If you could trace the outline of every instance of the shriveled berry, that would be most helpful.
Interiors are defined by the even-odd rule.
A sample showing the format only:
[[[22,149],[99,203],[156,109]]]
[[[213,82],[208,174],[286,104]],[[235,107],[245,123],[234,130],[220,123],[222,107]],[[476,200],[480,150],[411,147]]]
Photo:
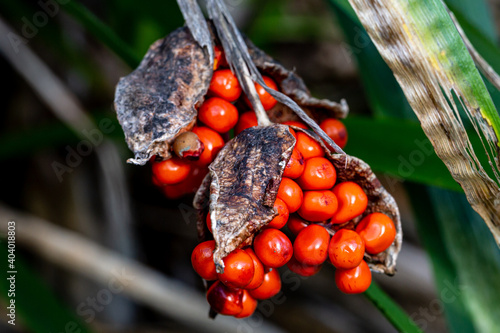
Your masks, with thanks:
[[[243,295],[242,300],[243,308],[242,312],[235,316],[238,319],[250,317],[255,311],[256,308],[258,304],[257,300],[253,298],[247,290],[243,290]]]
[[[251,258],[252,258],[254,265],[254,275],[251,281],[248,285],[247,284],[244,289],[251,290],[258,288],[262,283],[264,279],[264,267],[262,263],[258,258],[255,253],[251,248],[244,249]]]
[[[264,300],[272,297],[279,293],[281,289],[281,279],[277,270],[278,269],[273,269],[265,274],[263,283],[259,288],[249,291],[250,295],[254,298],[260,300]]]
[[[242,288],[249,284],[252,280],[254,275],[255,270],[253,260],[249,254],[245,251],[240,249],[236,249],[226,256],[223,260],[225,266],[222,274],[218,272],[218,277],[221,282],[228,286],[235,288]]]
[[[164,185],[169,185],[176,184],[181,182],[187,178],[191,169],[191,165],[184,161],[178,158],[174,157],[164,161],[158,162],[153,162],[152,171],[154,176],[158,182]]]
[[[235,128],[235,134],[237,135],[243,131],[244,130],[251,127],[258,126],[257,116],[256,118],[255,112],[251,111],[242,114],[239,118]]]
[[[238,111],[234,105],[221,98],[217,97],[213,97],[206,100],[201,106],[198,111],[198,119],[206,125],[219,133],[226,133],[236,125],[238,121]]]
[[[323,221],[329,219],[334,215],[337,210],[338,205],[336,196],[334,195],[332,191],[326,190],[321,191],[305,191],[302,204],[297,212],[300,216],[306,220],[313,222],[318,222]]]
[[[354,231],[347,229],[339,229],[334,235],[330,241],[328,249],[328,254],[331,262],[336,268],[345,269],[350,269],[358,266],[363,259],[365,248],[365,244],[359,235]]]
[[[357,267],[350,269],[345,270],[343,269],[337,269],[335,273],[335,279],[338,289],[344,293],[349,294],[355,294],[365,292],[369,287],[371,283],[372,276],[371,272],[367,263],[363,260]]]
[[[303,174],[305,166],[305,161],[301,153],[297,149],[293,149],[292,154],[286,166],[284,171],[283,176],[291,179],[295,179],[299,177]]]
[[[321,269],[322,265],[308,265],[301,263],[295,259],[293,256],[292,258],[287,264],[287,268],[288,266],[289,270],[299,275],[306,277],[312,276],[319,272]]]
[[[275,268],[283,266],[289,261],[293,254],[293,247],[291,242],[285,234],[279,230],[275,229],[265,229],[256,236],[254,240],[254,250],[257,256],[263,264],[268,267]]]
[[[285,226],[288,220],[289,216],[289,212],[287,206],[285,202],[279,198],[276,198],[273,209],[274,208],[278,213],[278,215],[271,220],[271,222],[264,227],[267,228],[271,228],[280,229],[284,226]]]
[[[230,69],[221,69],[214,72],[212,78],[209,88],[208,93],[211,95],[217,96],[224,99],[229,102],[234,102],[241,96],[242,90],[237,78]]]
[[[225,285],[219,281],[217,281],[211,285],[207,293],[207,300],[213,310],[220,314],[225,315],[235,316],[239,314],[243,311],[243,290],[231,288]]]
[[[348,137],[346,128],[344,124],[340,121],[336,119],[332,118],[324,119],[320,124],[320,128],[341,148],[344,148],[347,142]]]
[[[335,224],[339,224],[344,223],[363,213],[366,209],[368,204],[368,199],[362,188],[357,184],[353,182],[344,182],[335,186],[332,190],[338,201],[338,209],[330,221]]]
[[[384,251],[393,243],[396,236],[396,229],[394,223],[386,214],[376,212],[378,213],[372,213],[363,218],[356,227],[356,231],[364,242],[366,251],[371,254],[377,254]]]
[[[288,228],[294,235],[299,235],[300,231],[307,227],[308,225],[302,218],[294,214],[289,216],[289,219],[287,224]]]
[[[305,163],[304,170],[302,174],[296,181],[303,190],[324,190],[331,189],[334,185],[336,181],[336,171],[333,165],[330,161],[323,157],[315,157],[308,159]]]
[[[216,268],[213,259],[213,253],[215,249],[215,241],[211,240],[200,243],[196,246],[192,253],[191,258],[191,262],[193,267],[197,274],[201,277],[206,280],[216,280],[217,278]]]
[[[181,134],[176,138],[173,144],[173,150],[176,155],[180,158],[184,158],[190,160],[198,160],[204,150],[204,145],[195,133],[189,131]]]
[[[301,132],[297,132],[296,135],[297,141],[295,147],[295,149],[299,150],[303,156],[306,160],[310,158],[317,157],[324,157],[324,150],[322,146],[316,141],[312,138],[306,134]]]
[[[294,251],[294,256],[297,261],[303,264],[310,265],[320,265],[328,258],[328,248],[330,237],[326,229],[319,225],[312,224],[308,226],[299,233],[296,238],[293,245]]]
[[[225,143],[220,134],[213,130],[207,127],[195,127],[192,131],[197,135],[204,145],[205,148],[199,159],[196,164],[201,166],[205,166],[209,164],[214,160],[218,153],[223,147]]]
[[[277,197],[284,201],[288,207],[289,213],[293,213],[297,211],[300,207],[302,203],[303,199],[303,194],[302,190],[296,182],[288,178],[283,177],[279,187]]]

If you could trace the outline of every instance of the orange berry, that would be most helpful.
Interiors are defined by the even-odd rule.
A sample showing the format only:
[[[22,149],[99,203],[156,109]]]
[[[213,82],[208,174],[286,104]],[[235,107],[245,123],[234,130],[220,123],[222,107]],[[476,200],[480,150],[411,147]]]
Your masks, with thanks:
[[[265,228],[271,228],[280,229],[284,226],[285,226],[288,220],[289,216],[289,212],[287,206],[285,202],[279,198],[276,198],[276,200],[273,207],[278,213],[278,215],[272,219],[270,223],[265,226]]]
[[[255,299],[262,300],[270,298],[278,294],[281,289],[281,279],[277,270],[278,269],[273,269],[269,271],[269,272],[265,274],[263,283],[260,287],[254,290],[249,291],[250,295]]]
[[[269,110],[277,104],[277,102],[262,86],[257,83],[255,83],[255,87],[263,107],[265,111]],[[263,76],[263,80],[266,85],[270,88],[277,91],[279,89],[274,81],[274,80],[267,76]],[[252,106],[248,99],[245,96],[245,101],[251,108]]]
[[[303,218],[308,221],[314,222],[318,222],[323,221],[329,219],[334,215],[337,210],[338,205],[336,196],[331,192],[333,191],[326,190],[322,191],[305,191],[304,193],[303,202],[298,211],[298,214]]]
[[[153,174],[157,181],[161,184],[165,185],[169,185],[176,184],[181,182],[187,178],[191,169],[191,165],[177,157],[174,157],[167,160],[159,162],[153,162],[152,169]]]
[[[221,282],[230,287],[235,288],[242,288],[249,284],[252,280],[254,275],[254,270],[255,270],[253,261],[250,255],[245,251],[240,249],[236,249],[227,255],[223,260],[225,266],[222,274],[218,273],[218,277]]]
[[[365,245],[362,239],[355,231],[347,229],[340,229],[335,233],[330,242],[328,249],[328,254],[331,262],[336,268],[345,269],[350,269],[358,266],[363,259],[365,249]]]
[[[306,277],[312,276],[319,272],[322,266],[323,265],[308,265],[301,263],[294,258],[296,257],[292,257],[292,258],[287,264],[287,268],[288,266],[289,270],[299,275]]]
[[[295,179],[301,176],[304,170],[305,166],[305,161],[302,155],[297,149],[293,149],[292,154],[284,170],[283,177],[287,177],[293,179]]]
[[[330,238],[330,236],[326,229],[322,226],[313,224],[308,226],[299,233],[296,238],[293,245],[295,259],[299,262],[306,265],[320,265],[328,258],[328,249]]]
[[[285,234],[279,230],[275,229],[264,229],[254,238],[254,251],[259,259],[265,266],[273,268],[281,267],[289,261],[293,254],[293,247],[291,242]]]
[[[309,224],[308,224],[300,217],[294,214],[289,216],[289,219],[287,224],[288,228],[294,235],[298,235],[302,229],[306,228]]]
[[[245,289],[250,290],[256,289],[257,288],[261,285],[264,280],[264,267],[262,263],[258,258],[255,253],[251,248],[244,249],[251,258],[252,258],[254,265],[254,275],[251,281],[248,285],[245,286]]]
[[[309,127],[304,123],[300,121],[296,121],[290,120],[292,121],[286,121],[282,123],[282,124],[290,126],[293,126],[307,130]]]
[[[339,224],[344,223],[363,213],[366,209],[368,204],[368,199],[362,188],[357,184],[353,182],[344,182],[335,186],[332,190],[336,196],[338,201],[338,209],[330,221],[335,224]]]
[[[186,195],[194,193],[199,187],[206,174],[208,173],[208,169],[204,167],[193,166],[187,178],[181,182],[176,184],[170,185],[162,185],[161,189],[166,197],[170,199],[177,199],[182,197]]]
[[[197,135],[204,145],[205,148],[203,152],[200,156],[198,161],[196,161],[196,165],[205,166],[209,164],[214,160],[218,153],[223,147],[225,143],[220,134],[209,128],[199,126],[201,127],[195,127],[192,131]]]
[[[249,317],[254,313],[258,303],[256,299],[253,298],[247,290],[243,290],[243,294],[242,301],[243,308],[242,312],[237,315],[234,316],[239,319]]]
[[[192,253],[191,258],[191,262],[193,267],[197,274],[204,279],[209,281],[217,279],[217,274],[215,265],[213,259],[213,253],[215,249],[215,240],[210,240],[201,243],[196,246]]]
[[[224,315],[228,315],[235,316],[239,314],[243,311],[243,290],[231,288],[225,285],[219,281],[217,281],[209,287],[207,294],[207,300],[213,310],[220,314]]]
[[[367,263],[363,260],[357,267],[350,269],[345,270],[343,269],[337,269],[335,273],[335,279],[338,289],[344,293],[349,294],[354,294],[361,293],[367,290],[371,284],[372,276],[371,272]]]
[[[208,91],[209,95],[214,95],[222,98],[229,102],[234,102],[241,96],[242,90],[237,78],[234,74],[230,69],[222,69],[214,72],[211,81]]]
[[[213,69],[214,71],[218,69],[221,64],[222,60],[222,59],[224,56],[222,49],[219,46],[215,45],[214,48],[214,60]]]
[[[336,171],[331,162],[323,157],[314,157],[309,159],[305,162],[304,171],[301,176],[296,181],[303,190],[322,190],[331,189],[334,185],[336,181]]]
[[[212,232],[212,224],[211,220],[210,213],[208,213],[206,219],[206,224],[208,229],[211,234]]]
[[[283,177],[279,187],[277,197],[284,201],[288,207],[289,213],[293,213],[297,211],[300,207],[302,203],[303,199],[303,194],[302,190],[297,183],[290,179],[285,177]]]
[[[363,218],[356,227],[356,230],[365,244],[366,252],[372,254],[376,254],[384,251],[393,243],[396,236],[396,229],[392,220],[386,215],[382,213],[372,213]]]
[[[234,105],[221,98],[217,97],[213,97],[206,100],[201,106],[198,111],[198,116],[199,120],[212,129],[220,133],[226,133],[236,125],[238,121],[238,111]]]
[[[258,123],[257,118],[254,112],[253,111],[249,111],[242,114],[239,118],[235,128],[235,134],[237,135],[243,131],[244,130],[251,127],[258,126]]]
[[[344,124],[340,121],[336,119],[332,118],[328,118],[320,123],[320,127],[339,147],[343,149],[347,142],[348,137],[346,128]]]
[[[322,146],[315,140],[306,134],[301,132],[296,133],[297,140],[296,144],[295,149],[299,150],[304,158],[306,160],[310,158],[317,157],[324,157],[324,150]]]

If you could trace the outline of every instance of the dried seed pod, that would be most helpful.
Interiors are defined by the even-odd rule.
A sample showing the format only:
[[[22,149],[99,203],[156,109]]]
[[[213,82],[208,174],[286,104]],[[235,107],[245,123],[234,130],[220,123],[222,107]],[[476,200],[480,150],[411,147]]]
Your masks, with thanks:
[[[191,160],[198,160],[200,156],[204,150],[204,145],[195,133],[188,131],[190,132],[185,132],[179,135],[175,140],[173,144],[173,150],[176,155],[181,158],[185,158]]]
[[[245,130],[226,144],[209,168],[211,177],[210,186],[210,215],[212,223],[212,231],[216,244],[214,259],[218,272],[222,272],[224,268],[223,258],[232,251],[241,245],[277,215],[273,208],[283,171],[291,155],[295,141],[287,126],[278,124],[266,127],[253,127]],[[207,178],[195,197],[195,208],[205,208],[207,197]],[[205,223],[202,222],[203,226],[199,225],[199,229],[204,229]]]

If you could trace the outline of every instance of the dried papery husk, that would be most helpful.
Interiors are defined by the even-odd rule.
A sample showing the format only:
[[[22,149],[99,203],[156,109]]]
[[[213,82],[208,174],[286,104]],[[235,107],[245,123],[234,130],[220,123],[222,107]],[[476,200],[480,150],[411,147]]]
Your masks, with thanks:
[[[213,72],[209,57],[193,38],[189,30],[185,27],[176,30],[163,39],[159,40],[152,44],[138,68],[128,75],[120,80],[116,88],[115,99],[115,107],[118,119],[124,131],[127,144],[134,154],[134,158],[129,159],[128,162],[143,166],[154,154],[161,159],[167,159],[171,156],[170,146],[178,135],[189,130],[195,125],[197,114],[196,108],[203,100],[207,92]]]
[[[395,240],[389,248],[383,252],[375,255],[365,254],[365,259],[372,271],[389,275],[393,275],[396,271],[396,261],[402,245],[402,230],[399,210],[395,200],[382,185],[367,163],[358,158],[348,155],[331,153],[320,138],[309,131],[291,125],[295,131],[305,133],[320,144],[325,151],[325,157],[333,163],[337,173],[337,184],[341,182],[350,181],[354,182],[362,187],[368,198],[368,206],[363,214],[341,225],[337,225],[326,222],[322,225],[328,229],[332,235],[340,228],[347,228],[354,229],[357,224],[366,216],[371,213],[377,212],[382,213],[391,218],[394,223],[397,232]]]
[[[244,244],[257,232],[274,218],[277,214],[273,207],[284,169],[291,155],[296,140],[286,125],[275,124],[271,126],[248,128],[226,144],[209,168],[211,176],[206,178],[195,197],[194,207],[200,209],[205,209],[209,198],[210,215],[212,223],[212,233],[216,244],[214,259],[218,272],[223,272],[224,267],[223,258],[231,252]],[[206,231],[204,225],[206,215],[201,214],[198,229],[202,237]],[[209,181],[210,182],[209,195],[207,199]]]

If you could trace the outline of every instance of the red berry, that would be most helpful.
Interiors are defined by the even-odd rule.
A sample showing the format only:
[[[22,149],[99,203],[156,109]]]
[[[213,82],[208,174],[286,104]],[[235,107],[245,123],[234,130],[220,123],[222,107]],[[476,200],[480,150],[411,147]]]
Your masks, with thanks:
[[[242,300],[243,308],[242,312],[235,316],[235,317],[240,319],[243,318],[249,317],[254,313],[258,303],[256,299],[253,298],[247,290],[243,290],[243,295]]]
[[[316,157],[320,157],[324,156],[324,150],[322,146],[315,140],[308,135],[301,132],[296,133],[297,141],[295,147],[295,149],[299,150],[304,158],[306,160],[310,158]]]
[[[328,248],[330,237],[325,228],[321,226],[312,224],[302,230],[297,236],[293,245],[294,256],[297,261],[303,264],[310,265],[320,265],[327,259],[328,253]]]
[[[396,229],[394,223],[387,215],[380,213],[372,213],[363,218],[356,227],[356,231],[363,240],[365,244],[366,252],[372,254],[376,254],[384,251],[393,243],[396,236]]]
[[[237,78],[230,69],[222,69],[214,72],[208,91],[210,95],[214,95],[222,98],[229,102],[234,102],[241,96],[242,90]]]
[[[337,144],[340,148],[344,148],[347,142],[348,137],[346,127],[342,122],[338,120],[333,118],[328,118],[330,119],[326,119],[320,123],[320,128]]]
[[[303,219],[298,216],[294,214],[289,216],[288,224],[287,225],[289,229],[294,235],[299,235],[300,231],[307,227],[308,225]]]
[[[303,190],[324,190],[331,189],[334,185],[336,181],[336,171],[331,162],[323,157],[315,157],[308,159],[305,163],[304,170],[302,174],[296,181]]]
[[[298,212],[299,215],[306,220],[313,222],[318,222],[323,221],[329,219],[334,215],[337,210],[338,205],[336,196],[334,195],[332,191],[325,190],[323,191],[304,191],[303,202]]]
[[[304,171],[305,165],[305,161],[302,155],[297,149],[293,149],[292,155],[291,156],[286,166],[284,171],[283,176],[288,178],[295,179],[301,176]]]
[[[338,289],[344,293],[349,294],[354,294],[361,293],[367,290],[371,283],[372,277],[371,272],[367,263],[363,260],[357,267],[350,269],[345,270],[343,269],[337,269],[335,273],[335,279]]]
[[[208,229],[211,234],[212,232],[212,224],[211,220],[210,213],[208,213],[206,219],[206,224]]]
[[[197,135],[204,145],[204,150],[199,159],[196,163],[198,165],[205,166],[209,164],[214,160],[218,153],[223,147],[225,143],[221,136],[213,130],[207,127],[203,127],[195,127],[192,131]]]
[[[217,278],[216,268],[213,259],[213,253],[215,249],[215,241],[210,240],[201,243],[196,246],[192,253],[191,258],[192,265],[197,274],[201,276],[204,280],[216,280]]]
[[[216,281],[209,289],[207,293],[207,300],[213,310],[220,314],[224,315],[228,315],[235,316],[239,314],[243,311],[243,289],[235,289],[228,287],[219,281]]]
[[[191,169],[190,164],[176,157],[174,157],[167,160],[159,162],[153,162],[152,171],[154,176],[158,182],[164,185],[169,185],[176,184],[181,182],[187,178]]]
[[[268,267],[275,268],[283,266],[289,261],[293,254],[293,249],[292,244],[286,235],[282,232],[276,229],[265,229],[256,236],[254,240],[254,249],[257,256],[263,264]]]
[[[218,277],[221,282],[228,286],[235,288],[242,288],[249,284],[252,280],[254,275],[254,270],[255,270],[253,261],[250,255],[245,251],[240,249],[236,249],[226,256],[223,260],[225,266],[222,274],[218,273]]]
[[[328,252],[331,263],[337,268],[344,269],[350,269],[358,266],[363,259],[365,248],[364,242],[356,232],[348,229],[339,229],[334,235],[331,240],[328,248]]]
[[[290,120],[291,121],[286,121],[282,123],[284,125],[293,126],[307,130],[309,127],[304,123],[300,121],[296,121]]]
[[[302,203],[303,199],[303,194],[302,190],[297,183],[290,179],[285,177],[283,177],[279,187],[277,197],[284,201],[288,207],[289,213],[293,213],[297,211],[300,207]]]
[[[251,111],[244,113],[240,116],[235,128],[235,134],[237,135],[243,131],[244,130],[251,127],[258,126],[257,116],[256,118],[255,112]]]
[[[255,253],[251,248],[244,249],[251,258],[252,258],[254,265],[254,275],[251,281],[248,285],[245,286],[245,289],[250,290],[258,288],[262,283],[264,280],[264,267],[262,263],[258,258]]]
[[[335,224],[339,224],[344,223],[363,213],[366,209],[368,204],[368,199],[362,188],[357,184],[353,182],[344,182],[335,186],[332,190],[338,201],[338,209],[330,221]]]
[[[306,277],[312,276],[319,272],[322,266],[323,265],[307,265],[299,262],[293,257],[287,264],[287,266],[290,270],[291,271],[299,275]]]
[[[255,82],[255,87],[258,95],[265,111],[269,110],[277,104],[277,101],[260,85],[256,83]],[[264,83],[270,88],[277,91],[279,89],[274,81],[274,80],[267,76],[263,76]],[[245,96],[245,100],[247,104],[252,108],[251,104],[247,98]]]
[[[271,220],[271,222],[264,227],[267,228],[271,228],[280,229],[284,226],[285,226],[288,220],[289,216],[289,212],[287,206],[285,202],[279,198],[276,198],[276,200],[273,207],[278,213],[278,215]]]
[[[218,45],[214,46],[214,59],[213,70],[216,71],[222,64],[223,60],[225,60],[225,58],[224,54],[222,50]]]
[[[238,121],[238,111],[234,105],[221,98],[217,97],[213,97],[208,99],[203,103],[199,109],[198,115],[199,120],[212,129],[220,133],[226,133],[236,125]]]
[[[252,297],[259,300],[262,300],[270,298],[278,294],[281,289],[281,279],[277,270],[278,269],[273,269],[266,273],[264,277],[264,281],[260,287],[256,289],[249,292]]]

